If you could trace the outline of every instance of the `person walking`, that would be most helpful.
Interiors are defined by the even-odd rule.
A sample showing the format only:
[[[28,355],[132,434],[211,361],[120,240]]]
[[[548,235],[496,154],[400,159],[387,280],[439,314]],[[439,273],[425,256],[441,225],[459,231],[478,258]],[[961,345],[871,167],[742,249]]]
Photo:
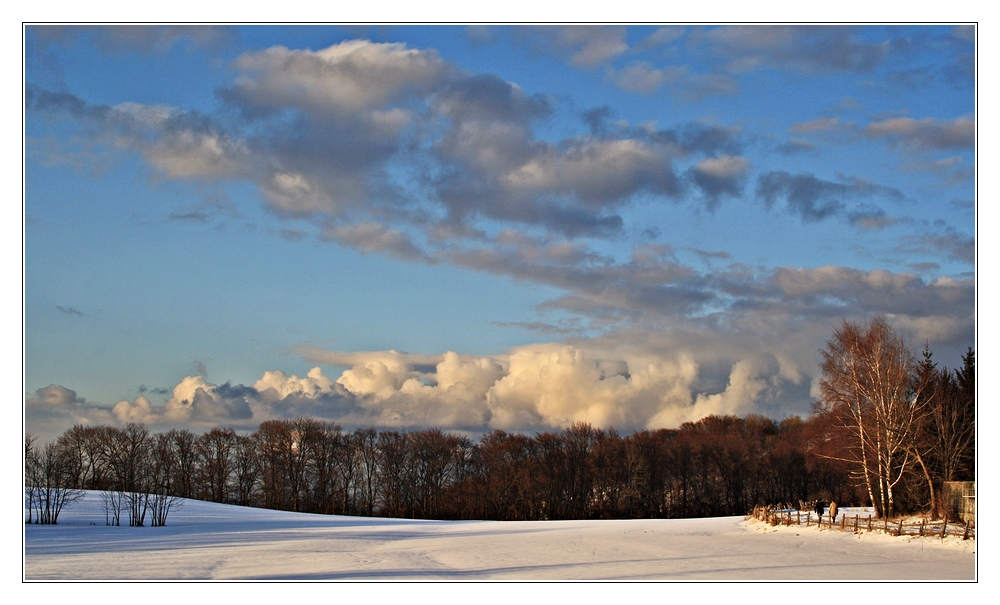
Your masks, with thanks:
[[[823,502],[817,499],[815,507],[815,511],[818,517],[818,522],[821,523],[823,514],[824,508]]]
[[[836,522],[837,510],[837,505],[835,501],[831,501],[829,509],[829,513],[831,518],[831,523]]]

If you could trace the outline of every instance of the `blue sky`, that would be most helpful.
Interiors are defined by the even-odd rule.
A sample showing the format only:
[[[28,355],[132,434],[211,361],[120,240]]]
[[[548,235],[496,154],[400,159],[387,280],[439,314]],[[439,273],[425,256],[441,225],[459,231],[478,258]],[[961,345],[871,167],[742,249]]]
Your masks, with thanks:
[[[353,426],[542,431],[580,421],[627,430],[668,427],[709,414],[807,414],[818,391],[818,353],[838,323],[884,312],[918,350],[927,341],[941,364],[954,367],[975,339],[975,29],[970,26],[727,26],[360,27],[28,26],[25,30],[25,417],[27,429],[49,437],[78,422],[251,429],[265,419],[308,414]]]

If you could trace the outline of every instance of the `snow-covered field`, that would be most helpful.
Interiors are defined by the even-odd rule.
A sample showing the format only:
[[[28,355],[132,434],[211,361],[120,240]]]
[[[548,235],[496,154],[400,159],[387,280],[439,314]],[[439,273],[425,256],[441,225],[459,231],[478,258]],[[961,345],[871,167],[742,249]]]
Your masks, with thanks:
[[[362,580],[891,580],[976,580],[976,543],[958,538],[896,538],[876,533],[857,535],[808,527],[771,527],[736,517],[703,519],[524,522],[398,520],[300,514],[189,501],[171,514],[166,527],[106,527],[99,494],[94,492],[62,513],[58,526],[25,526],[24,580]]]

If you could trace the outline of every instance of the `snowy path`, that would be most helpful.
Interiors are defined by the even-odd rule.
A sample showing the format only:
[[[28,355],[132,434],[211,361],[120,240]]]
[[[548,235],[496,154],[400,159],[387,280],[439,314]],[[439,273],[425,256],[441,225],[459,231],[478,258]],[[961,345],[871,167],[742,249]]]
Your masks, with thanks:
[[[775,580],[975,580],[976,568],[975,541],[895,538],[878,534],[855,535],[809,528],[771,527],[745,523],[741,517],[702,519],[533,522],[445,522],[360,518],[298,514],[190,501],[169,517],[167,528],[105,527],[98,495],[88,493],[88,498],[63,512],[58,527],[25,526],[24,578],[28,580],[75,580],[174,579],[207,580],[258,579],[283,580]]]

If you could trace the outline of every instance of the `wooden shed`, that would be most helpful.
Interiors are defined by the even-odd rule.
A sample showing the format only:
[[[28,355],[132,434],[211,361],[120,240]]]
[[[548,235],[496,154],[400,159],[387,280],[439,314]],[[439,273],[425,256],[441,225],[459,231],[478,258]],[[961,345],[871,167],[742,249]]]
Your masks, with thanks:
[[[950,515],[953,515],[968,524],[975,526],[976,489],[974,480],[965,482],[944,482],[943,489],[943,502]]]

